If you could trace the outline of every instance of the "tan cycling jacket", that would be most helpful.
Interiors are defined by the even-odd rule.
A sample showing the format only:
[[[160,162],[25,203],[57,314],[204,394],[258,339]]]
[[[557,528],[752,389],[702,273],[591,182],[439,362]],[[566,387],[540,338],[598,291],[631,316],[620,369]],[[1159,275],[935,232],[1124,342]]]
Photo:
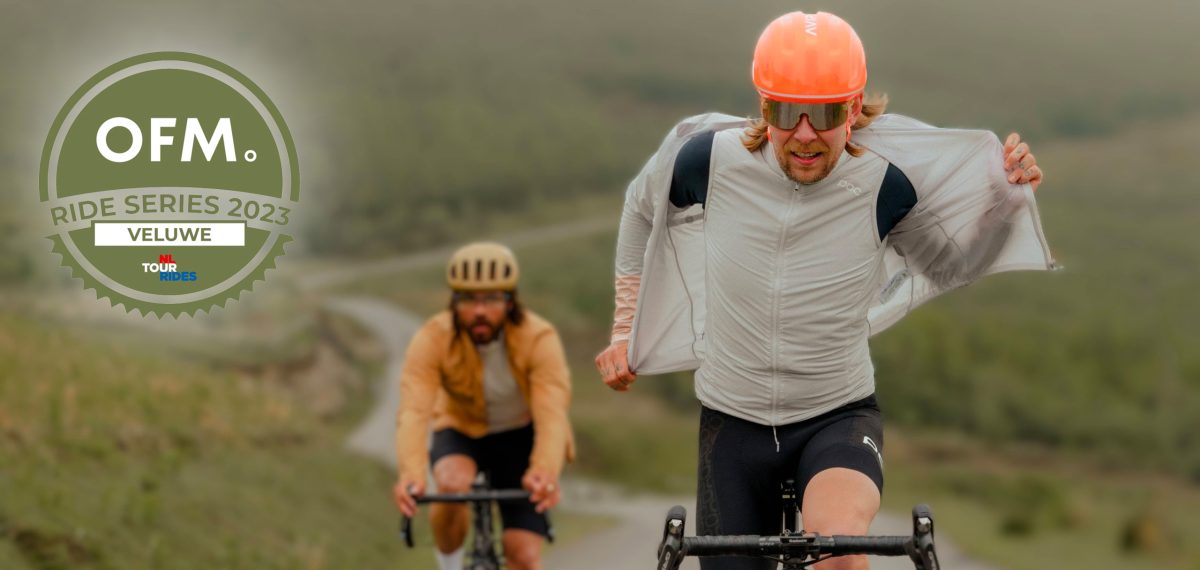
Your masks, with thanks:
[[[475,439],[487,434],[486,403],[484,399],[483,364],[473,342],[465,332],[455,337],[452,314],[448,310],[431,317],[415,334],[407,350],[400,380],[401,402],[397,417],[396,448],[401,475],[414,480],[424,480],[429,467],[428,433],[431,418],[434,430],[452,428]],[[506,324],[503,335],[513,376],[530,409],[535,435],[530,466],[557,478],[565,461],[574,461],[574,441],[568,418],[571,393],[569,372],[560,338],[552,324],[526,309],[522,325]]]

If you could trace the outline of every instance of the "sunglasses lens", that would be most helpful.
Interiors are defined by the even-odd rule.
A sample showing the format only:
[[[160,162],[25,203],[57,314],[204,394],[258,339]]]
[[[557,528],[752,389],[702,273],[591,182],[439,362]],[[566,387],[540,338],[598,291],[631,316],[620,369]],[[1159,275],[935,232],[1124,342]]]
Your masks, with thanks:
[[[794,129],[800,122],[802,116],[807,115],[810,123],[815,130],[826,130],[841,126],[845,123],[849,116],[850,102],[810,104],[777,101],[768,99],[765,106],[764,118],[771,125],[784,130]]]
[[[452,297],[456,306],[462,308],[469,308],[478,304],[489,307],[499,307],[505,305],[510,299],[509,295],[502,293],[495,293],[475,294],[464,292],[455,292]]]

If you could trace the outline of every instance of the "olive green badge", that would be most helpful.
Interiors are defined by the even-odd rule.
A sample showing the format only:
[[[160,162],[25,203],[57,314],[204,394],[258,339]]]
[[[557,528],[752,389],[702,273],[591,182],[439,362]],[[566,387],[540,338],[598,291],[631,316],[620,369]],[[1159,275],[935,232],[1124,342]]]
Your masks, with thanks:
[[[40,199],[52,230],[51,239],[64,264],[99,296],[143,314],[190,314],[223,305],[262,280],[291,238],[288,232],[299,196],[299,169],[293,141],[283,118],[262,90],[241,73],[216,60],[188,53],[162,52],[133,57],[102,70],[79,88],[58,114],[46,142],[41,160]]]

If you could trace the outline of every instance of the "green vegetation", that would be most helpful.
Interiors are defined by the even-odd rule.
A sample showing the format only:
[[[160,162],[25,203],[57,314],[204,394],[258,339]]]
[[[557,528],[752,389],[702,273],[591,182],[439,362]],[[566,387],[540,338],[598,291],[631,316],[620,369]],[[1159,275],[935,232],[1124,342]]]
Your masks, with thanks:
[[[0,568],[40,570],[59,568],[315,568],[384,567],[419,555],[406,553],[387,529],[395,526],[394,510],[387,498],[393,476],[384,467],[342,451],[341,435],[351,416],[334,416],[322,422],[283,387],[206,369],[201,363],[148,353],[129,343],[113,343],[20,317],[0,316],[0,466]]]
[[[980,445],[978,441],[939,433],[887,433],[887,480],[883,508],[903,514],[919,501],[932,504],[941,534],[950,536],[960,548],[981,559],[996,562],[1011,570],[1050,568],[1194,569],[1200,561],[1200,547],[1191,538],[1200,533],[1200,520],[1194,514],[1200,507],[1200,492],[1194,486],[1135,467],[1116,469],[1053,448]]]

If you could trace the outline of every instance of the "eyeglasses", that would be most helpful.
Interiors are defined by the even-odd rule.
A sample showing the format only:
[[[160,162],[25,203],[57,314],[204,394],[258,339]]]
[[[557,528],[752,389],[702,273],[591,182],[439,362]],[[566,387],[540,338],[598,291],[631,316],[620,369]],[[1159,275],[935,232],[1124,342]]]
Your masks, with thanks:
[[[481,304],[487,308],[500,308],[505,306],[511,299],[511,294],[502,292],[479,293],[463,292],[455,292],[452,297],[452,301],[455,307],[461,309],[467,309],[472,308],[477,304]]]
[[[849,117],[852,101],[847,101],[832,103],[798,103],[786,102],[769,99],[764,99],[763,117],[770,125],[783,130],[792,130],[800,123],[802,115],[807,115],[814,130],[827,130],[844,125]]]

